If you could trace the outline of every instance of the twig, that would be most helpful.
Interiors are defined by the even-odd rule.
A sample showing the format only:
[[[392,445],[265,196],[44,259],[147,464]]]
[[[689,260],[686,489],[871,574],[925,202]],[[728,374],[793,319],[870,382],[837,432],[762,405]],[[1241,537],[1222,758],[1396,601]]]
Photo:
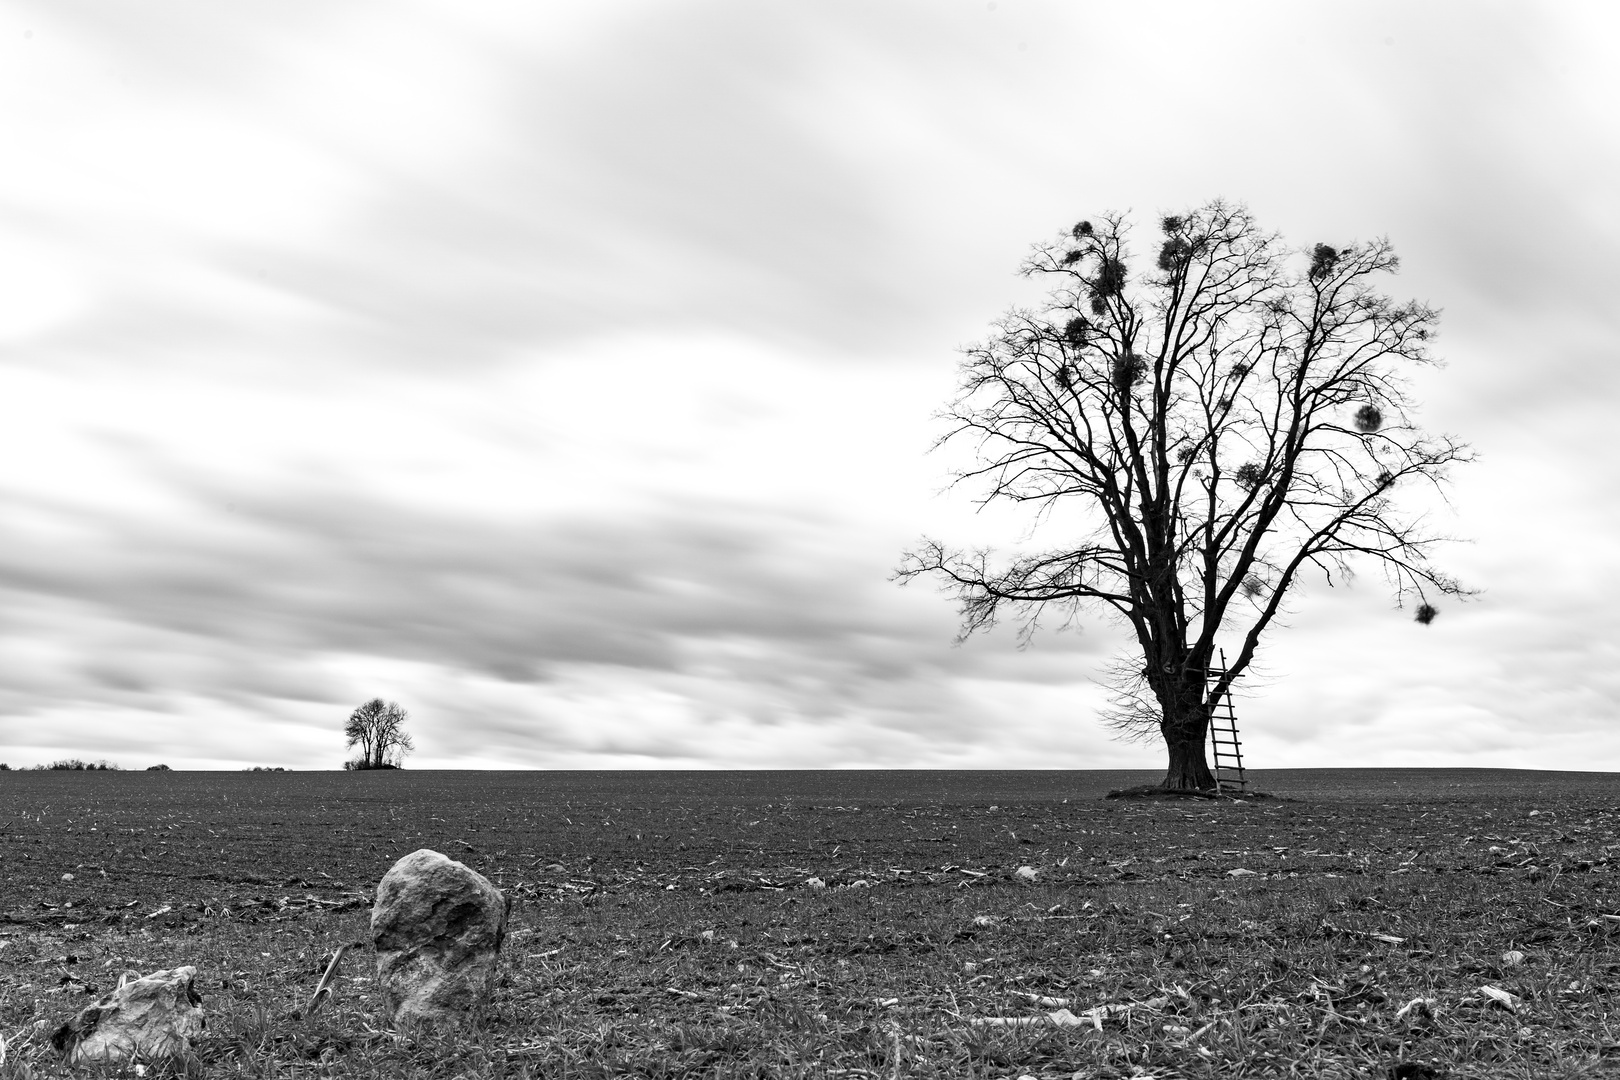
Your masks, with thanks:
[[[1362,937],[1381,941],[1386,943],[1399,945],[1404,943],[1406,939],[1393,935],[1347,928],[1338,927],[1324,920],[1321,926],[1329,932]]]
[[[304,1013],[306,1018],[314,1014],[323,1002],[331,996],[331,986],[344,954],[349,948],[354,947],[355,943],[344,943],[338,947],[316,987]]]

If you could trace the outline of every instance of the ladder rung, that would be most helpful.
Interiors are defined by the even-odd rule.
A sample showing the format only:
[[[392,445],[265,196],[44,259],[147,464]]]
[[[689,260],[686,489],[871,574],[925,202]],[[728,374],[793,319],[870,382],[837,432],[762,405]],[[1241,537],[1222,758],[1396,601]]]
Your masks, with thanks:
[[[1230,689],[1208,703],[1209,735],[1213,760],[1212,774],[1218,787],[1246,788],[1248,783],[1245,773],[1235,710]],[[1227,668],[1206,667],[1206,677],[1212,683],[1226,676]],[[1220,658],[1224,666],[1225,657],[1222,651]]]

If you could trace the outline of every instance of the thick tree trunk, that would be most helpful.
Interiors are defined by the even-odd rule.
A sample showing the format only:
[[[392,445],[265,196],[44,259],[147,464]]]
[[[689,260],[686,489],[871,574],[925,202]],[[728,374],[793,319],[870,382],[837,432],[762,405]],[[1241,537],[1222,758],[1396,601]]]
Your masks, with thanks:
[[[1163,788],[1175,790],[1212,790],[1216,788],[1215,778],[1208,764],[1206,753],[1209,718],[1208,710],[1200,694],[1195,703],[1183,699],[1173,715],[1166,715],[1161,727],[1168,754],[1168,766]]]
[[[1213,774],[1207,762],[1204,737],[1172,739],[1167,735],[1168,765],[1167,773],[1162,785],[1165,789],[1180,790],[1213,790],[1216,786]]]

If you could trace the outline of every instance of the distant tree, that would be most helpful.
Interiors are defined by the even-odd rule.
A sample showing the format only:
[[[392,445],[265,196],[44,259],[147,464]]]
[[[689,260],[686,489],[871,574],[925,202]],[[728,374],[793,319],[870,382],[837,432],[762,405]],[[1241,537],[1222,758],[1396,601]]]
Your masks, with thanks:
[[[1057,240],[1036,246],[1021,268],[1024,276],[1053,282],[1045,307],[1007,313],[986,342],[967,348],[947,439],[967,435],[977,446],[978,462],[957,477],[984,484],[981,504],[1000,499],[1031,507],[1041,523],[1060,507],[1075,531],[1051,549],[996,563],[985,550],[955,550],[929,538],[904,558],[897,577],[932,576],[960,599],[963,637],[1013,614],[1026,637],[1050,614],[1069,622],[1086,606],[1113,613],[1131,628],[1135,645],[1109,672],[1116,702],[1107,719],[1126,736],[1162,739],[1168,751],[1166,789],[1209,789],[1215,784],[1204,752],[1211,706],[1249,666],[1289,591],[1312,569],[1343,579],[1357,560],[1381,565],[1398,604],[1417,598],[1417,621],[1428,625],[1436,614],[1428,594],[1459,595],[1467,591],[1427,561],[1439,538],[1398,508],[1399,496],[1413,487],[1440,485],[1451,464],[1472,460],[1468,447],[1449,436],[1429,436],[1415,425],[1404,376],[1428,364],[1437,311],[1418,302],[1395,303],[1379,290],[1379,280],[1398,268],[1387,239],[1337,248],[1316,243],[1300,273],[1277,236],[1260,230],[1245,208],[1218,201],[1163,220],[1154,270],[1133,280],[1127,226],[1120,215],[1080,223]],[[1211,679],[1222,631],[1235,635],[1224,675]]]
[[[157,764],[150,766],[148,766],[146,771],[172,771],[169,765],[163,764]]]
[[[360,755],[345,764],[348,769],[380,769],[401,767],[403,756],[414,751],[414,743],[403,727],[409,718],[409,713],[396,703],[377,698],[364,703],[351,713],[345,727],[347,747],[360,747]]]
[[[94,763],[89,763],[77,758],[63,758],[48,764],[34,767],[36,771],[117,771],[121,769],[119,765],[104,760]]]

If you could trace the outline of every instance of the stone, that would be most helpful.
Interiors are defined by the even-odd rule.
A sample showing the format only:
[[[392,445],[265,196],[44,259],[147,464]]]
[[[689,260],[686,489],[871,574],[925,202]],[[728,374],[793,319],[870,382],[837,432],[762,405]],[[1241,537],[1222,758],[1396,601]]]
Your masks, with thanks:
[[[122,1063],[136,1059],[155,1061],[176,1056],[191,1048],[207,1028],[200,996],[193,987],[197,969],[192,966],[182,966],[142,976],[135,972],[125,972],[117,987],[57,1029],[50,1039],[54,1048],[68,1058],[70,1065]]]
[[[379,982],[395,1025],[454,1026],[481,1022],[494,986],[498,953],[505,935],[510,903],[484,876],[436,851],[423,848],[400,859],[380,881],[371,921]]]

